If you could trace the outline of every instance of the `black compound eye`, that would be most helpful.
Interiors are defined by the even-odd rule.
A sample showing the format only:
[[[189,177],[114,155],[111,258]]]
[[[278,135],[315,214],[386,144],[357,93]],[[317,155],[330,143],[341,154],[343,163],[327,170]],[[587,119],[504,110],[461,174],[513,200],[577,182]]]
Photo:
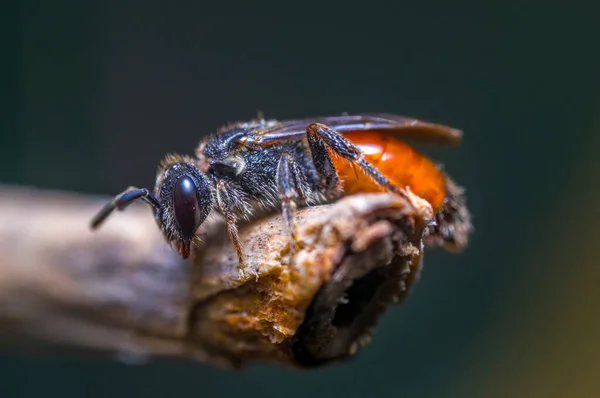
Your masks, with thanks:
[[[188,176],[182,176],[176,183],[175,185],[173,202],[175,219],[184,238],[191,239],[202,220],[201,210],[199,204],[196,192],[197,192],[197,188],[192,179]]]

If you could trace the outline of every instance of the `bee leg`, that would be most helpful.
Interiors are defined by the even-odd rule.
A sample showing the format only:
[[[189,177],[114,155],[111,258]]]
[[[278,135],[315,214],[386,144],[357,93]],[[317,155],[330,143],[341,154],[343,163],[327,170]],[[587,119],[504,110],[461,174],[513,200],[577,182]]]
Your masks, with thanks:
[[[364,156],[359,148],[348,140],[341,134],[324,124],[314,123],[307,126],[307,138],[317,172],[330,179],[335,171],[334,167],[327,149],[331,150],[343,158],[357,165],[378,184],[387,190],[402,196],[406,198],[407,195],[405,190],[392,184],[377,168],[364,159]]]
[[[300,198],[306,198],[310,191],[310,187],[292,155],[288,152],[284,152],[279,161],[276,176],[280,200],[281,200],[283,216],[290,236],[290,255],[292,260],[298,248],[298,242],[295,225],[293,217],[293,213],[296,208],[296,200]]]
[[[245,280],[246,278],[246,265],[238,230],[237,222],[237,218],[234,211],[234,202],[231,197],[226,181],[220,180],[217,183],[217,188],[216,192],[217,202],[221,213],[224,217],[226,222],[226,226],[231,240],[235,248],[238,259],[239,267],[239,273],[240,279]],[[259,277],[256,273],[254,277]]]
[[[98,228],[107,217],[116,209],[123,210],[136,200],[140,199],[151,205],[156,211],[161,211],[161,205],[157,198],[152,195],[148,189],[144,188],[129,187],[126,190],[114,197],[114,199],[105,205],[94,217],[91,222],[91,228],[94,229]]]

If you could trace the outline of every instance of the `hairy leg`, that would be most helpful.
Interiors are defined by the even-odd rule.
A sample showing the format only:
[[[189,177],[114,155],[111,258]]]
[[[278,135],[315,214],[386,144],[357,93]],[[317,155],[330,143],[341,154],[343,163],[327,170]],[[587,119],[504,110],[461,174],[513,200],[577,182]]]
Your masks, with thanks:
[[[234,211],[234,202],[231,197],[227,186],[227,182],[220,180],[217,183],[217,203],[221,213],[225,219],[228,232],[236,251],[239,263],[239,272],[241,280],[246,278],[246,264],[238,231],[237,218]]]
[[[394,185],[374,166],[364,159],[364,157],[360,149],[341,134],[327,126],[322,124],[314,123],[307,126],[307,138],[317,172],[323,177],[326,189],[331,189],[333,184],[337,184],[338,178],[333,163],[327,149],[358,166],[378,184],[387,190],[402,196],[406,198],[406,191],[403,189]]]
[[[293,216],[293,213],[296,208],[298,199],[304,199],[309,195],[311,190],[309,185],[293,157],[290,153],[284,152],[281,156],[278,165],[276,178],[277,180],[279,197],[281,202],[283,215],[290,238],[290,248],[291,256],[293,257],[297,249],[298,244]]]

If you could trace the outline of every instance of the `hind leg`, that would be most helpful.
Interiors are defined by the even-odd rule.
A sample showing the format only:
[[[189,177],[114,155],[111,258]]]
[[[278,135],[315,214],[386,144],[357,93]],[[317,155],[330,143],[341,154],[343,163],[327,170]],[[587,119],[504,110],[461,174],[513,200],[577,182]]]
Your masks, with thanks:
[[[330,156],[328,149],[359,167],[379,185],[389,191],[407,198],[407,194],[405,190],[392,184],[377,168],[365,160],[361,150],[354,144],[348,140],[341,134],[327,126],[322,124],[314,123],[308,126],[306,132],[309,145],[316,169],[323,179],[322,183],[328,189],[332,189],[332,185],[337,184],[338,180],[338,176]]]

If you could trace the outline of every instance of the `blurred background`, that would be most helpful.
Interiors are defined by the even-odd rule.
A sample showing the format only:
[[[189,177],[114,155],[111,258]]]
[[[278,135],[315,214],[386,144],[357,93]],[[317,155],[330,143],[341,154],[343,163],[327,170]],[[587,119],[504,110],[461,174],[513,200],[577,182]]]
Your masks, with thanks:
[[[254,118],[260,109],[266,117],[281,119],[348,112],[392,112],[451,125],[465,131],[464,145],[457,149],[434,148],[429,151],[467,191],[476,230],[467,252],[455,256],[439,250],[427,252],[421,280],[407,301],[389,311],[377,329],[372,344],[352,362],[311,372],[301,372],[270,366],[258,366],[236,374],[197,364],[160,362],[137,366],[106,360],[19,357],[12,353],[0,356],[0,397],[29,397],[58,394],[63,398],[78,397],[252,396],[269,397],[341,396],[462,397],[600,397],[600,249],[600,210],[600,43],[599,7],[592,2],[477,2],[424,2],[312,4],[275,2],[193,3],[91,1],[83,2],[25,0],[3,6],[0,23],[3,58],[0,77],[3,100],[0,137],[0,182],[98,194],[115,194],[129,185],[153,186],[157,164],[166,152],[192,153],[200,138],[226,122]]]

